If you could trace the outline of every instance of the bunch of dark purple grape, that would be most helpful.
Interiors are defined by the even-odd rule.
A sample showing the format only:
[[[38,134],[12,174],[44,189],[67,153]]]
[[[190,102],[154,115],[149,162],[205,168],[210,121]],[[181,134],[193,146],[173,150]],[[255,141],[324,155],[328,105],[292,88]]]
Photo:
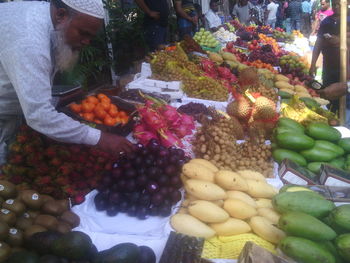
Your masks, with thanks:
[[[136,145],[137,150],[133,153],[119,158],[112,171],[104,176],[98,190],[98,194],[94,197],[95,206],[98,211],[106,211],[107,215],[114,216],[121,212],[140,219],[145,219],[149,216],[160,216],[165,217],[170,215],[172,206],[181,200],[181,193],[179,190],[182,186],[180,175],[182,166],[190,159],[184,155],[184,151],[175,147],[166,148],[159,144],[157,140],[152,139],[146,146],[139,144]]]

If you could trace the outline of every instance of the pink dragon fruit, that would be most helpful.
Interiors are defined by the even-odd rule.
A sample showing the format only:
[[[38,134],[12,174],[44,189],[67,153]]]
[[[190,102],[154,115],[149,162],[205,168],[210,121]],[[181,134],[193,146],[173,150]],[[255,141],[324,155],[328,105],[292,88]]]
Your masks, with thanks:
[[[171,131],[167,130],[161,130],[160,133],[161,144],[166,147],[175,146],[180,148],[183,146],[179,138],[174,134]]]

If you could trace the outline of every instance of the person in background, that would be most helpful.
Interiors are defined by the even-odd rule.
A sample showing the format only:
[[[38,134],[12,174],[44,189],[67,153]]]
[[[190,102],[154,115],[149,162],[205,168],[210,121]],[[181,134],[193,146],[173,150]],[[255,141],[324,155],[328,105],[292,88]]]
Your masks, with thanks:
[[[302,7],[301,24],[301,32],[304,36],[308,36],[310,32],[311,28],[310,29],[311,17],[311,12],[312,12],[310,0],[304,0],[302,3]]]
[[[301,2],[298,0],[291,0],[288,7],[290,14],[291,31],[292,30],[300,30],[301,19],[301,15],[302,11]]]
[[[202,6],[200,4],[196,3],[194,5],[197,15],[198,13],[198,18],[197,31],[201,28],[207,28],[206,22],[205,21],[205,17],[202,12]]]
[[[260,26],[264,25],[264,21],[265,21],[264,17],[264,13],[263,0],[258,0],[256,4],[254,5],[253,6],[251,10],[251,19],[255,24]]]
[[[159,45],[163,45],[166,44],[166,39],[168,20],[169,13],[169,9],[167,0],[136,0],[137,5],[142,9],[145,14],[144,19],[144,23],[145,39],[150,51],[155,51]]]
[[[90,145],[95,145],[104,151],[116,155],[122,152],[131,152],[134,146],[123,137],[98,130],[74,120],[65,114],[58,112],[52,102],[52,84],[55,73],[59,71],[67,71],[73,68],[79,57],[79,53],[84,46],[88,45],[102,27],[104,22],[104,9],[102,0],[86,0],[82,1],[70,0],[51,0],[51,2],[37,1],[13,2],[0,4],[0,33],[1,37],[0,46],[0,164],[5,162],[9,143],[19,127],[24,116],[27,125],[50,138],[60,142]]]
[[[291,26],[290,9],[288,8],[289,6],[289,2],[290,1],[286,0],[283,3],[283,9],[284,17],[283,26],[285,29],[287,33],[291,33]]]
[[[333,0],[333,15],[326,17],[321,23],[317,35],[317,39],[313,51],[312,55],[312,59],[309,71],[310,75],[314,76],[316,72],[316,62],[321,52],[323,56],[322,78],[322,82],[325,87],[330,86],[331,84],[339,82],[340,78],[340,51],[339,53],[340,43],[339,39],[340,35],[340,5],[339,0]],[[333,111],[337,111],[340,103],[336,100],[331,101],[331,108]]]
[[[279,5],[278,4],[273,1],[275,0],[269,0],[270,2],[267,6],[266,13],[267,21],[266,19],[266,24],[270,26],[270,27],[274,29],[275,27],[276,22],[277,18],[276,16]]]
[[[317,32],[320,26],[320,23],[327,17],[333,15],[333,11],[330,7],[330,3],[329,0],[321,0],[321,9],[320,11],[316,13],[312,29],[311,35],[313,35],[317,34]]]
[[[205,17],[208,27],[211,31],[216,31],[216,30],[222,23],[221,18],[217,15],[218,9],[218,0],[210,0],[209,7],[210,7],[208,11],[205,15]]]
[[[178,20],[178,27],[179,33],[181,40],[186,35],[193,36],[196,30],[198,22],[198,18],[197,13],[192,0],[174,0],[174,5]]]
[[[249,2],[246,0],[238,0],[238,2],[234,7],[232,13],[233,17],[237,17],[240,23],[244,25],[249,25],[250,21],[251,21],[250,12],[250,11],[253,7],[253,5]]]

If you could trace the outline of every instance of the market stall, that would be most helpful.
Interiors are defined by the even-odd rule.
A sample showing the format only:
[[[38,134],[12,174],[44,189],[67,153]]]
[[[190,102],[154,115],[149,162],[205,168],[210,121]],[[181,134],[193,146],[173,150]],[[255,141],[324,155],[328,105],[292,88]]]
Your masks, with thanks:
[[[307,73],[308,65],[304,56],[309,47],[300,32],[287,33],[264,26],[245,26],[233,21],[222,26],[214,34],[202,29],[193,37],[151,54],[149,61],[143,62],[142,69],[118,96],[110,96],[98,91],[76,98],[59,109],[73,118],[96,128],[125,136],[136,145],[134,153],[116,158],[94,148],[56,143],[23,126],[10,148],[9,162],[2,168],[4,174],[0,181],[0,198],[2,205],[0,212],[0,261],[19,262],[24,257],[34,260],[67,260],[51,262],[123,262],[131,263],[214,262],[263,262],[257,260],[256,251],[269,263],[273,257],[277,262],[349,262],[350,208],[345,203],[350,201],[350,130],[340,126],[336,115],[327,110],[328,101],[319,97],[311,85],[313,80]]]

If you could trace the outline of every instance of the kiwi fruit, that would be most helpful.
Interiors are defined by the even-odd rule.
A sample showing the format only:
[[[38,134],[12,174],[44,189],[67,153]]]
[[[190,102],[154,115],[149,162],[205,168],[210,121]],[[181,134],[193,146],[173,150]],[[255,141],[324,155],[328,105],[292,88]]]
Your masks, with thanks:
[[[34,221],[34,224],[43,226],[44,227],[50,230],[56,230],[57,224],[58,224],[58,220],[53,216],[49,215],[38,215]]]
[[[4,208],[0,210],[0,221],[2,221],[6,222],[9,226],[13,226],[15,224],[16,220],[16,214],[13,212],[7,209],[4,209]]]
[[[34,210],[39,210],[43,203],[43,200],[38,192],[33,190],[25,190],[20,193],[21,199],[27,207]]]
[[[7,199],[2,205],[2,207],[11,211],[15,213],[17,214],[15,215],[20,215],[24,213],[26,208],[25,206],[20,200],[16,199]]]
[[[63,221],[59,221],[58,226],[57,224],[56,231],[57,231],[61,233],[65,234],[71,231],[72,229],[72,227],[67,223]]]
[[[25,230],[24,235],[26,239],[27,239],[32,236],[32,235],[36,233],[41,232],[47,231],[47,229],[42,226],[38,225],[33,225],[29,227]]]
[[[24,237],[24,235],[23,231],[15,228],[10,228],[7,240],[5,241],[11,246],[16,247],[20,247],[22,245]]]
[[[49,201],[54,201],[56,200],[52,197],[48,195],[42,194],[40,195],[43,201],[43,203],[45,203]]]
[[[68,199],[60,199],[62,200],[58,200],[57,203],[62,207],[63,211],[63,212],[69,210],[70,210],[70,203]]]
[[[49,201],[45,203],[44,204],[41,209],[41,210],[43,213],[55,216],[57,216],[61,215],[64,211],[64,210],[60,204],[56,201]]]
[[[0,240],[4,240],[8,237],[8,233],[10,228],[9,228],[8,224],[3,221],[0,221]]]
[[[34,220],[40,213],[39,211],[28,210],[27,213],[29,215],[30,219]]]
[[[24,213],[21,217],[17,218],[16,225],[15,223],[16,228],[20,229],[24,231],[30,226],[33,224],[33,220],[31,219],[29,214],[28,213]]]
[[[65,211],[60,218],[63,221],[71,225],[72,228],[78,227],[80,223],[80,219],[79,216],[74,213],[70,211]]]
[[[15,185],[8,181],[4,180],[0,180],[0,196],[4,198],[6,201],[6,199],[15,198],[17,195],[17,190]]]
[[[5,262],[6,259],[10,256],[11,252],[11,247],[9,245],[2,241],[0,241],[0,262]]]

